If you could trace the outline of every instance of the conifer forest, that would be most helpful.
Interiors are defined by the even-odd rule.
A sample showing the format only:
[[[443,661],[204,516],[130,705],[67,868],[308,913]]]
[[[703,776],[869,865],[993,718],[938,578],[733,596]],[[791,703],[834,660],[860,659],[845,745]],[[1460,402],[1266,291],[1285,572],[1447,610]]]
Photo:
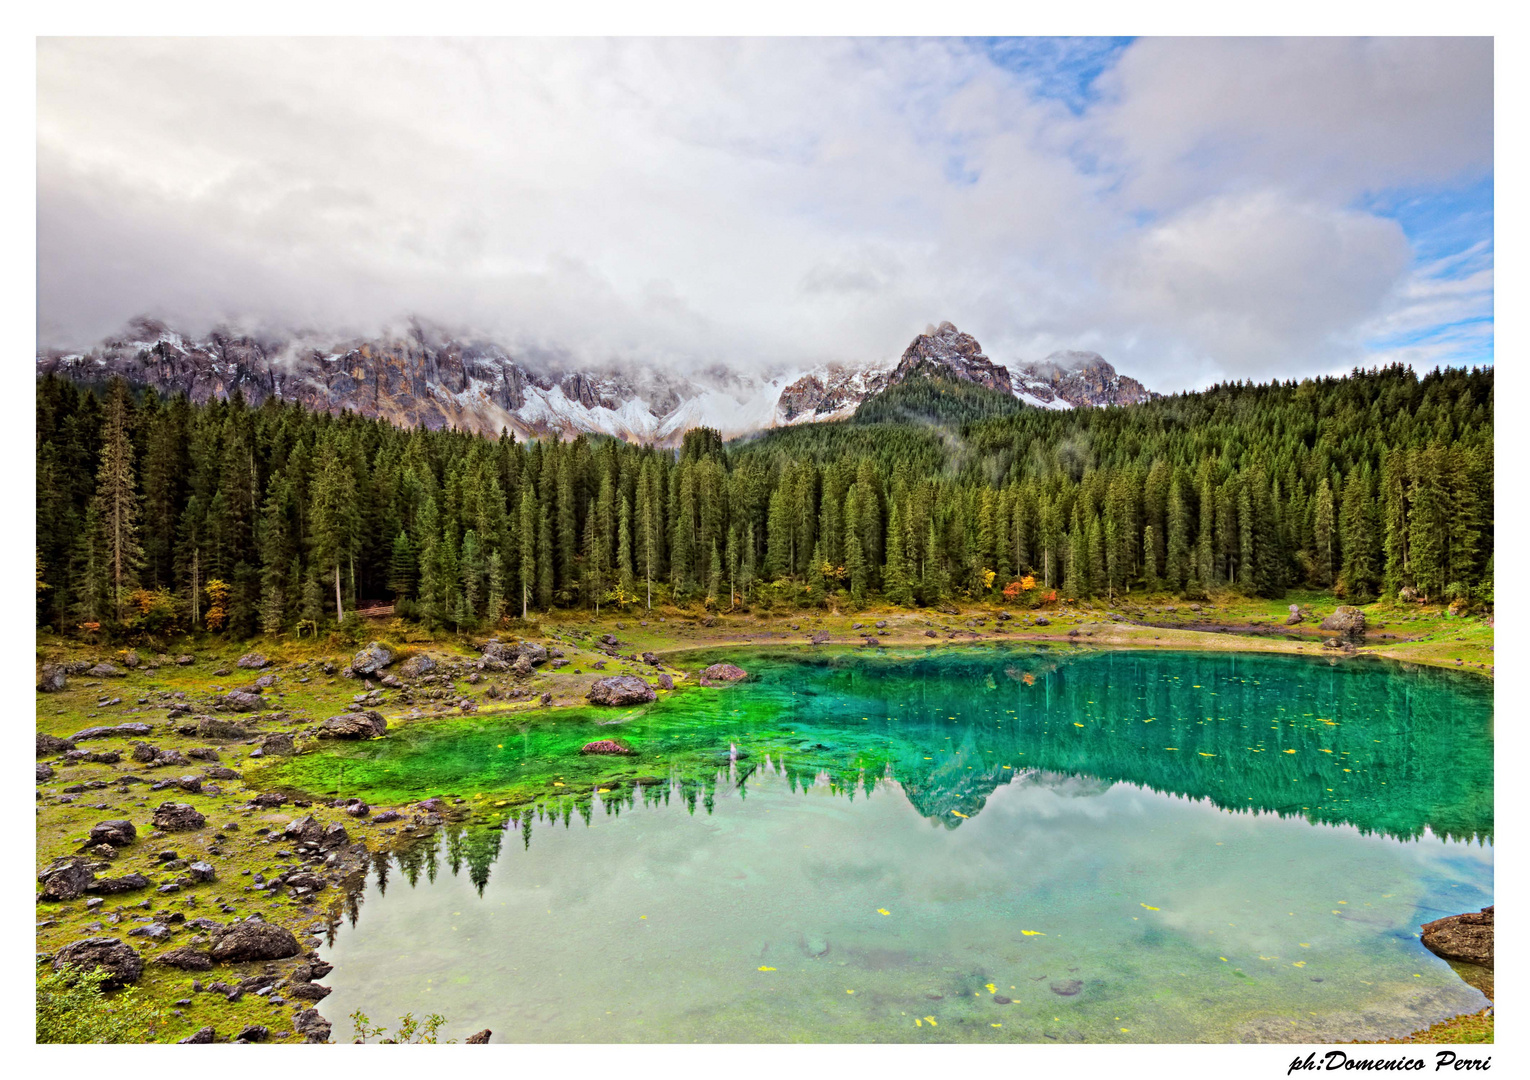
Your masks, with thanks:
[[[204,630],[241,638],[260,633],[316,633],[368,606],[393,604],[397,615],[437,630],[478,631],[556,608],[638,610],[662,603],[768,610],[881,603],[911,607],[957,600],[1034,603],[1164,590],[1192,597],[1220,587],[1273,598],[1289,587],[1327,589],[1352,602],[1399,594],[1491,605],[1493,586],[1493,369],[1429,372],[1394,366],[1299,382],[1231,383],[1131,406],[1054,411],[1023,407],[1007,396],[936,378],[915,378],[865,402],[852,419],[779,429],[726,445],[713,429],[690,430],[678,450],[593,438],[494,441],[455,430],[405,430],[346,412],[332,415],[273,400],[251,409],[238,394],[202,405],[113,382],[89,388],[49,376],[36,383],[37,626],[63,633]]]

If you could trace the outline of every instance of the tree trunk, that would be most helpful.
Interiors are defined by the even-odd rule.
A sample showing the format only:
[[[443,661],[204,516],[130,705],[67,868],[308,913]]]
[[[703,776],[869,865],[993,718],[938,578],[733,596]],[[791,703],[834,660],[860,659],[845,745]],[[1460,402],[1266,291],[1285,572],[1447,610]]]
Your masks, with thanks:
[[[341,593],[341,582],[340,565],[337,560],[335,567],[335,592],[337,607],[337,622],[343,622],[343,607]]]

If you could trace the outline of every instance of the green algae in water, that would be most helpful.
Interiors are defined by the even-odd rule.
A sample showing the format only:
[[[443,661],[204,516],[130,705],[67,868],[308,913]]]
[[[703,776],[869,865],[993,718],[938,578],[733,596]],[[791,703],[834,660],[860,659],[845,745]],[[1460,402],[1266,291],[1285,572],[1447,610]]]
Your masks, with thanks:
[[[457,793],[507,828],[459,827],[403,857],[369,887],[354,921],[334,938],[327,1016],[434,1011],[516,1041],[1290,1041],[1395,1036],[1485,1001],[1416,941],[1420,922],[1492,902],[1492,714],[1490,689],[1455,675],[1267,656],[991,650],[827,656],[789,651],[749,653],[750,684],[723,690],[688,690],[632,712],[578,711],[418,725],[380,742],[297,759],[271,775],[294,787],[388,800]],[[639,751],[632,759],[579,758],[579,745],[613,736]]]

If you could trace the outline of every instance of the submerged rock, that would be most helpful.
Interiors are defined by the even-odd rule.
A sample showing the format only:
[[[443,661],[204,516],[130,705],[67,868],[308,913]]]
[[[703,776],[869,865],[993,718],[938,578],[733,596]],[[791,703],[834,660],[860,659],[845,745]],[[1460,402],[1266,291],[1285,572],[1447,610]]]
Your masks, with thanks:
[[[701,672],[701,685],[707,686],[731,684],[747,678],[747,673],[742,668],[730,663],[718,663],[708,667]]]
[[[1082,981],[1075,979],[1053,981],[1048,988],[1056,995],[1070,997],[1079,994],[1083,988]]]
[[[599,740],[587,744],[581,748],[580,753],[587,755],[631,755],[635,752],[623,744],[614,740]]]
[[[651,702],[656,700],[655,690],[644,680],[636,676],[612,676],[596,680],[586,697],[594,704],[609,706],[624,706]]]
[[[1479,912],[1467,913],[1432,921],[1422,926],[1422,944],[1432,952],[1446,960],[1475,964],[1489,969],[1493,969],[1494,937],[1494,906],[1488,906]]]

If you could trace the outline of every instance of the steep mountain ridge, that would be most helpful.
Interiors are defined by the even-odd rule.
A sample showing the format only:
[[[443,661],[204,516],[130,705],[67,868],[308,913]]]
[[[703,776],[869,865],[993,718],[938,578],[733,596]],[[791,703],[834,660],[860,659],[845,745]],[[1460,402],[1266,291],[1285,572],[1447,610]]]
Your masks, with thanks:
[[[38,352],[37,375],[56,374],[79,382],[96,383],[115,377],[168,394],[183,393],[198,403],[239,393],[254,406],[272,397],[332,413],[344,409],[403,425],[439,429],[449,426],[493,436],[506,428],[521,438],[599,433],[643,443],[678,445],[685,431],[704,424],[732,437],[774,427],[849,417],[867,399],[917,374],[962,380],[1014,395],[1024,403],[1053,408],[1141,401],[1153,396],[1138,382],[1120,375],[1096,353],[1062,353],[1012,372],[984,355],[976,339],[945,322],[916,337],[895,366],[834,364],[766,379],[717,368],[685,376],[655,369],[560,371],[530,367],[493,342],[460,339],[414,323],[407,331],[374,340],[341,342],[215,331],[195,341],[158,322],[140,318],[123,334],[82,353]]]

